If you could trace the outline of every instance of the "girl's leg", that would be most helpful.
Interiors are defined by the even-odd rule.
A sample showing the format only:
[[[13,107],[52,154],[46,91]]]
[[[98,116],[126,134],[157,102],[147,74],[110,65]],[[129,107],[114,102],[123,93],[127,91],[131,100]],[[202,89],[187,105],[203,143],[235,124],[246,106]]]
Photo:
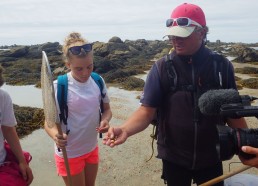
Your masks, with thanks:
[[[98,164],[94,164],[86,163],[86,165],[84,171],[85,175],[84,173],[85,179],[84,177],[86,185],[87,186],[95,186],[95,181],[97,176],[98,168]]]
[[[71,176],[71,178],[73,186],[85,186],[85,182],[84,171],[81,172],[81,173]],[[66,185],[66,186],[70,186],[69,185],[68,177],[66,176],[64,176],[62,177]]]

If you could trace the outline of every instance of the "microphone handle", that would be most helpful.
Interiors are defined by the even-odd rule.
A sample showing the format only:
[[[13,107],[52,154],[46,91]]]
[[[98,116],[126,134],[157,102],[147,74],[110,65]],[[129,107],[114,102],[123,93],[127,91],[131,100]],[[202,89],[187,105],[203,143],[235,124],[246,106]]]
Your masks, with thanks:
[[[253,116],[258,117],[258,106],[246,106],[232,105],[228,104],[230,105],[224,105],[222,106],[220,111],[220,115],[227,117],[235,118],[246,117],[251,117]]]

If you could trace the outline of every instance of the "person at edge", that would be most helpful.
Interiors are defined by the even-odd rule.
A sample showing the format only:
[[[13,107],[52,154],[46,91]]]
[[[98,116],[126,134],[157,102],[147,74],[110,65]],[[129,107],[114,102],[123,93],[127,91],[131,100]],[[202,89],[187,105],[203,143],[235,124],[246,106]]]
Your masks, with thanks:
[[[106,96],[103,98],[103,112],[100,120],[99,110],[100,106],[101,93],[99,87],[91,76],[93,69],[93,53],[92,44],[82,37],[80,33],[72,32],[65,39],[63,47],[63,56],[65,60],[65,65],[71,71],[67,73],[68,79],[68,93],[67,104],[69,109],[68,114],[67,125],[62,125],[63,135],[59,135],[56,126],[51,129],[45,121],[45,129],[48,134],[55,142],[55,159],[58,175],[62,176],[63,180],[67,186],[69,184],[63,156],[59,148],[66,147],[72,182],[73,186],[94,186],[98,169],[99,157],[99,153],[97,141],[98,137],[98,132],[103,133],[107,132],[112,115],[111,109],[109,104],[110,100],[107,92],[107,88],[103,79],[104,87],[103,92]],[[54,84],[55,91],[57,91],[57,82],[55,79]]]
[[[163,170],[162,177],[169,186],[190,186],[192,181],[198,185],[223,174],[222,163],[218,156],[216,149],[217,130],[215,125],[222,119],[218,116],[205,116],[200,113],[197,122],[193,119],[194,109],[194,103],[193,92],[182,90],[177,90],[171,94],[165,94],[163,76],[167,76],[164,57],[153,65],[148,75],[144,88],[143,94],[140,101],[141,105],[123,124],[117,127],[111,127],[106,135],[103,139],[103,143],[111,147],[124,143],[129,137],[147,128],[150,123],[155,117],[158,109],[158,120],[159,122],[157,147],[158,149],[158,158],[162,159],[163,165]],[[171,17],[167,21],[168,32],[167,36],[174,49],[171,55],[176,72],[177,72],[178,82],[183,84],[198,85],[200,90],[206,84],[212,84],[214,79],[212,75],[214,71],[208,60],[213,51],[205,47],[206,37],[208,30],[204,12],[199,6],[192,4],[185,3],[176,7],[172,12]],[[232,88],[236,89],[233,66],[227,59],[223,58],[225,63],[229,68],[223,70],[222,73],[223,88],[227,89]],[[227,123],[230,127],[237,128],[248,128],[244,118],[238,119],[227,119]],[[224,182],[219,182],[216,186],[222,186]],[[223,74],[229,74],[224,77]],[[205,91],[210,90],[207,87]],[[193,73],[195,78],[192,77]]]
[[[25,159],[16,130],[15,126],[17,123],[14,112],[13,107],[12,101],[10,95],[6,92],[4,90],[0,89],[0,185],[5,185],[14,186],[18,185],[21,186],[30,185],[33,180],[33,174],[31,169]],[[10,147],[12,152],[15,156],[15,157],[18,162],[17,171],[16,168],[16,163],[11,157],[10,159],[4,145],[5,139]],[[4,84],[4,80],[2,74],[4,69],[0,65],[0,87]]]

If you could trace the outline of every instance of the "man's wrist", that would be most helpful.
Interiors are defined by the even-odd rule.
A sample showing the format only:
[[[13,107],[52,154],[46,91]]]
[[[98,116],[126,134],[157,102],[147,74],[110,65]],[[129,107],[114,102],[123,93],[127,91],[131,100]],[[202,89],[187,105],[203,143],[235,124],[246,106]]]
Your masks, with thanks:
[[[105,118],[101,120],[103,121],[107,121],[109,123],[110,122],[109,119]]]

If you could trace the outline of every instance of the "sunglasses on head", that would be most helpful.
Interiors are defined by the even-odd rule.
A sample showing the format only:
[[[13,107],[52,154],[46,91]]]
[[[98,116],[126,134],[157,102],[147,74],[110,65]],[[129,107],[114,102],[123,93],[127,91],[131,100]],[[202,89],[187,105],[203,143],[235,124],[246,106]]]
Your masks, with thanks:
[[[187,27],[188,26],[195,25],[201,27],[203,27],[200,24],[194,21],[189,18],[185,17],[178,17],[180,18],[172,19],[172,18],[167,20],[166,22],[166,26],[169,27],[178,25],[179,26],[183,26]],[[176,25],[173,24],[176,23]]]
[[[88,44],[85,44],[81,46],[74,46],[69,48],[68,50],[74,55],[79,55],[80,54],[82,49],[86,52],[88,52],[92,51],[92,44],[90,43],[86,43]]]

